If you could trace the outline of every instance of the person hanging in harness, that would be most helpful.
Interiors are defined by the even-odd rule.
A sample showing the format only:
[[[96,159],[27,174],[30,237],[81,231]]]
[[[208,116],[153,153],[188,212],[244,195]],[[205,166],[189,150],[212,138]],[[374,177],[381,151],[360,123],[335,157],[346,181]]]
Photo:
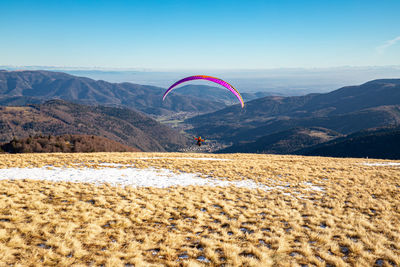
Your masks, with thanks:
[[[205,139],[202,139],[200,135],[199,137],[196,138],[196,137],[193,138],[197,141],[197,145],[200,146],[202,145],[202,142],[205,142]]]

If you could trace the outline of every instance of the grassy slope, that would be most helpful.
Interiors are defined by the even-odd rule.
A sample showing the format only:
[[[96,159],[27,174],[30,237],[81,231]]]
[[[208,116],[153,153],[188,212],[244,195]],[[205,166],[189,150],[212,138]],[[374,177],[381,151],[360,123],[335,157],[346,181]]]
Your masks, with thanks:
[[[286,266],[293,264],[333,265],[337,266],[356,265],[362,266],[400,264],[400,212],[398,205],[400,198],[400,176],[399,167],[361,165],[367,160],[272,155],[238,154],[214,155],[167,153],[94,153],[90,154],[44,154],[0,155],[0,168],[53,165],[60,166],[77,162],[84,162],[92,166],[101,161],[129,164],[133,162],[139,168],[168,168],[178,172],[196,172],[215,177],[225,177],[230,180],[250,179],[271,186],[281,183],[291,185],[280,190],[265,191],[240,188],[182,187],[164,189],[146,188],[135,189],[93,185],[25,180],[0,181],[0,262],[9,264],[20,263],[24,265],[48,264],[62,266],[74,264],[105,264],[109,266],[123,266],[128,263],[137,266],[197,266],[202,264],[237,266]],[[201,157],[231,158],[231,161],[202,161],[178,158]],[[311,182],[326,189],[322,191],[309,191],[303,182]],[[155,159],[138,159],[152,156],[169,158]],[[203,256],[209,263],[201,261]]]

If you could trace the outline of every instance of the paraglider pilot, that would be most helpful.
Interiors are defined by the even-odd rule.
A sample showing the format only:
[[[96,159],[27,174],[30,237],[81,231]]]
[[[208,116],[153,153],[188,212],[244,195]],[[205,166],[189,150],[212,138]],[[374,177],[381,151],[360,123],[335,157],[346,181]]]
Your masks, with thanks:
[[[197,140],[197,145],[200,146],[203,144],[201,143],[205,141],[205,139],[202,139],[200,135],[199,137],[195,138],[197,137],[194,137],[195,140]]]

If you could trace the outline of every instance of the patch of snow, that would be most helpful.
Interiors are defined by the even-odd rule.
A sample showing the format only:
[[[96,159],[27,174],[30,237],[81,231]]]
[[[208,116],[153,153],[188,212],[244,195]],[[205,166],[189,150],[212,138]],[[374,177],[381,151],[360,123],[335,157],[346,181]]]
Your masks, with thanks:
[[[379,162],[370,163],[364,162],[366,163],[362,163],[363,165],[370,166],[400,166],[400,163],[396,162],[383,162],[379,163]]]
[[[104,168],[98,169],[83,167],[85,168],[63,168],[47,166],[40,168],[18,168],[0,169],[0,179],[22,179],[45,180],[57,182],[65,181],[68,182],[76,182],[100,184],[107,183],[114,185],[138,187],[151,187],[162,188],[174,186],[188,186],[192,185],[207,186],[217,186],[226,187],[231,185],[244,188],[270,190],[275,189],[275,187],[269,187],[255,182],[251,180],[235,181],[230,181],[212,178],[203,178],[197,174],[189,173],[184,173],[176,174],[169,170],[165,169],[156,169],[152,168],[146,169],[128,168],[124,169],[114,168]]]
[[[115,167],[134,166],[129,164],[125,164],[109,163],[99,163],[96,165],[100,166],[109,167]]]
[[[183,157],[142,157],[140,158],[135,158],[138,159],[145,159],[143,160],[150,159],[180,159],[197,160],[202,160],[219,161],[231,161],[232,159],[214,158],[201,158]],[[133,159],[135,159],[134,157]]]
[[[225,179],[209,177],[203,178],[199,174],[191,173],[181,173],[177,174],[167,169],[154,169],[156,168],[141,169],[135,168],[130,165],[107,163],[100,163],[105,167],[96,169],[88,167],[72,168],[46,166],[39,168],[16,168],[0,169],[0,180],[13,179],[21,179],[44,180],[58,182],[62,182],[91,183],[99,185],[105,183],[115,186],[150,187],[159,188],[163,188],[179,186],[199,186],[226,187],[233,186],[241,188],[254,189],[260,189],[266,191],[274,190],[287,191],[288,187],[279,185],[275,186],[268,186],[249,179],[238,181],[229,181]],[[323,189],[310,183],[310,190],[322,191]],[[112,167],[131,166],[127,168],[114,168]],[[295,197],[296,196],[286,192],[283,194]]]
[[[309,182],[304,182],[305,186],[306,185],[310,187],[305,190],[320,191],[324,191],[325,189],[323,187],[314,185],[313,183]]]
[[[86,164],[78,163],[77,163],[73,165],[79,166],[92,165],[96,165],[100,167],[132,167],[135,165],[131,164],[125,164],[111,163],[107,163],[101,162],[103,163],[84,163]]]

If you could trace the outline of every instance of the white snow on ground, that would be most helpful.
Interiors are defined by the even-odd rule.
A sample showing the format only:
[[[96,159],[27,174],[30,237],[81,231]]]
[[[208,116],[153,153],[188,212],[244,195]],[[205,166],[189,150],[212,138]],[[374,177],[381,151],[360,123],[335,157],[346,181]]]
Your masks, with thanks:
[[[23,179],[44,180],[58,182],[64,181],[68,182],[89,183],[100,184],[107,183],[114,186],[148,187],[163,188],[174,186],[219,186],[223,187],[234,186],[242,188],[255,189],[259,189],[267,191],[272,190],[287,190],[290,186],[275,185],[277,186],[269,186],[259,183],[254,182],[253,180],[231,181],[209,177],[203,178],[199,174],[189,173],[183,173],[177,174],[167,169],[157,169],[153,168],[145,169],[141,169],[135,168],[130,165],[109,163],[100,163],[105,167],[96,169],[88,167],[74,168],[64,168],[48,166],[40,168],[16,168],[0,169],[0,180],[11,179]],[[325,189],[315,186],[311,183],[306,183],[310,190],[320,191]],[[294,192],[296,195],[300,192]]]
[[[380,162],[376,162],[372,163],[362,163],[363,165],[370,166],[400,166],[400,163],[392,162],[384,162],[378,163]]]
[[[99,163],[75,163],[72,165],[80,166],[93,165],[97,165],[99,167],[113,167],[117,168],[126,167],[134,167],[134,165],[132,164],[126,164],[110,163],[106,163],[103,162]],[[51,167],[50,165],[49,167]]]
[[[219,161],[231,161],[231,159],[215,158],[200,158],[182,157],[141,157],[136,159],[142,159],[146,160],[147,159],[180,159],[197,160],[202,160]]]
[[[323,187],[314,185],[310,182],[304,182],[304,185],[306,185],[310,187],[305,190],[320,191],[324,191],[324,188]]]
[[[258,184],[251,180],[237,181],[230,181],[212,178],[201,178],[198,174],[186,173],[176,174],[169,170],[165,169],[158,170],[153,168],[147,169],[127,168],[123,169],[117,168],[102,168],[98,169],[83,167],[85,168],[61,168],[48,166],[40,168],[18,168],[0,169],[0,179],[27,179],[40,180],[76,182],[101,184],[106,183],[113,185],[140,187],[152,187],[163,188],[173,186],[187,186],[191,185],[210,186],[228,186],[233,185],[239,187],[254,189],[258,188],[266,190],[274,189],[274,187],[270,187],[260,184]]]

